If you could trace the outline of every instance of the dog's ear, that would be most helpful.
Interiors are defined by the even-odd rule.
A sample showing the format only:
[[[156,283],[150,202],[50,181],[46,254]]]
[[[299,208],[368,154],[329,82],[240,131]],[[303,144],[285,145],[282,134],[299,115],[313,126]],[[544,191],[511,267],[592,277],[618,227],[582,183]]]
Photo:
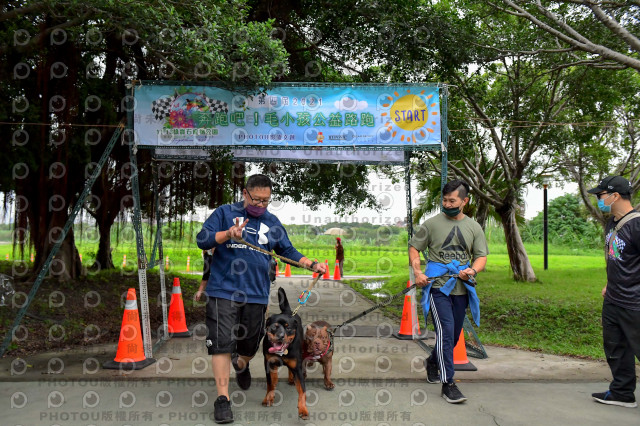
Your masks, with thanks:
[[[279,306],[283,314],[291,315],[292,313],[286,294],[283,288],[281,286],[278,290],[278,296]]]
[[[313,329],[312,325],[310,324],[309,323],[306,327],[305,332],[307,332]]]
[[[323,326],[322,329],[325,333],[327,332],[328,328],[327,326]]]

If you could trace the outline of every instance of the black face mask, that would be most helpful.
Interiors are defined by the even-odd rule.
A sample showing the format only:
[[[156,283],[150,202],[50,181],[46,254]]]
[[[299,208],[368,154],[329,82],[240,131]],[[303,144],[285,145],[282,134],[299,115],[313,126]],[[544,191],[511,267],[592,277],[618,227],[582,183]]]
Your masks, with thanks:
[[[447,208],[443,206],[442,209],[442,210],[446,215],[450,217],[454,217],[458,215],[461,212],[460,207],[448,208]]]

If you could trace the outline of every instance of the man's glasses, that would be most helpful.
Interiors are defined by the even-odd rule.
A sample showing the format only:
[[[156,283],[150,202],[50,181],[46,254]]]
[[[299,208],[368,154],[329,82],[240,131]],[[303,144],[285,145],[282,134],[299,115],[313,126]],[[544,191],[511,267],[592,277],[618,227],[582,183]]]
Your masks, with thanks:
[[[602,196],[606,195],[610,195],[610,193],[604,192],[600,193],[597,194],[597,199],[601,199],[602,197]]]
[[[260,204],[264,206],[266,206],[270,203],[271,199],[256,199],[252,197],[249,191],[245,189],[249,197],[254,205],[256,205]]]

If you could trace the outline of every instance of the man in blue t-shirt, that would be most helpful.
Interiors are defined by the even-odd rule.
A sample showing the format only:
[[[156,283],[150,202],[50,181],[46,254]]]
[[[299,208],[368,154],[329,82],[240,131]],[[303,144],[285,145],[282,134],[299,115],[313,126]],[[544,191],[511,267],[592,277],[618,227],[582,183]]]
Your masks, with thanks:
[[[210,275],[205,290],[209,297],[206,309],[208,333],[206,344],[212,359],[212,365],[218,396],[214,404],[214,422],[219,423],[228,423],[233,421],[228,392],[230,364],[235,368],[237,384],[246,391],[252,382],[248,364],[259,348],[260,342],[265,332],[265,314],[268,302],[271,281],[269,275],[270,257],[237,241],[242,237],[246,242],[300,263],[320,274],[325,273],[325,266],[306,258],[293,247],[284,228],[276,216],[266,211],[272,196],[272,182],[266,175],[257,174],[249,177],[243,190],[243,201],[218,207],[205,222],[197,237],[198,248],[205,250],[215,248],[210,267]]]

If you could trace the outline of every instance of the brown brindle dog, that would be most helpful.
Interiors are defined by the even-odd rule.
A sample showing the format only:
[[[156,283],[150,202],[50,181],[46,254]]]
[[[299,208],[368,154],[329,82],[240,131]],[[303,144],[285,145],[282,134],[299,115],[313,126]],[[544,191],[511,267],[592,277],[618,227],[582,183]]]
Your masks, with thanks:
[[[281,314],[270,315],[266,323],[266,335],[263,341],[263,351],[267,385],[267,393],[261,405],[272,406],[274,402],[275,391],[278,380],[278,368],[283,365],[288,366],[290,381],[295,383],[298,394],[298,416],[307,421],[309,415],[306,403],[306,393],[303,369],[302,344],[303,335],[301,318],[297,315],[293,315],[284,289],[278,288],[278,297]]]
[[[316,321],[306,326],[303,344],[303,355],[305,363],[305,367],[312,365],[315,361],[323,365],[324,381],[324,385],[327,390],[332,390],[335,386],[331,379],[333,348],[333,343],[329,329],[331,325],[324,321]],[[306,367],[305,369],[305,379],[306,377]]]

